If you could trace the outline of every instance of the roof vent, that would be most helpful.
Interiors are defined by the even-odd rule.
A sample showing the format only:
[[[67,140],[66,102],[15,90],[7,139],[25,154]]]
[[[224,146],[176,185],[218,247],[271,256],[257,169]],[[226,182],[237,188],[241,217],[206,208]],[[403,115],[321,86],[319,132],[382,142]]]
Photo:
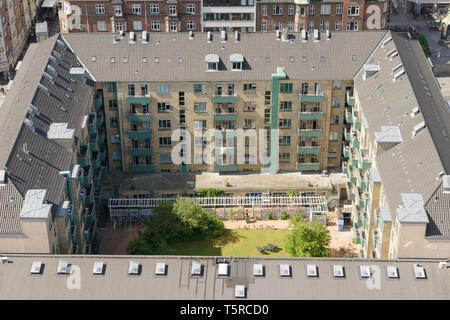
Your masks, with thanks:
[[[386,269],[387,267],[387,272],[388,278],[395,279],[395,278],[399,278],[398,271],[397,267],[395,266],[387,266]]]
[[[444,269],[446,269],[448,265],[448,262],[446,261],[443,261],[439,262],[439,268]]]
[[[156,265],[155,270],[155,274],[158,275],[166,275],[166,264],[161,262],[157,262]]]
[[[276,38],[277,40],[281,40],[281,30],[276,30]]]
[[[0,170],[0,185],[5,185],[6,183],[6,170]]]
[[[445,175],[443,178],[443,193],[448,194],[450,193],[450,175]]]
[[[343,278],[345,277],[344,270],[343,266],[341,265],[333,265],[333,273],[334,277],[339,278]]]
[[[414,107],[416,108],[413,108],[411,115],[412,119],[414,117],[420,112],[419,107]]]
[[[400,64],[399,64],[392,69],[392,74],[393,74],[403,66],[401,62]]]
[[[139,262],[134,261],[130,261],[129,265],[128,274],[131,275],[139,275],[140,273],[140,266]]]
[[[307,41],[307,31],[303,29],[302,28],[301,33],[302,40],[303,42]]]
[[[142,34],[142,42],[143,44],[147,44],[149,41],[149,35],[147,31],[143,31]]]
[[[426,279],[426,275],[425,270],[420,264],[415,264],[414,267],[414,271],[416,279]]]
[[[29,154],[28,143],[23,143],[23,151],[25,154]]]
[[[221,33],[221,42],[226,42],[227,40],[227,34],[225,30],[222,30]]]
[[[87,79],[87,78],[85,75],[85,68],[81,67],[75,67],[70,69],[70,75],[78,79],[84,83],[86,83]]]
[[[0,259],[3,265],[4,264],[8,263],[8,257],[1,257]]]
[[[193,261],[192,264],[191,271],[191,275],[196,276],[201,276],[202,272],[202,267],[201,263],[197,261]]]
[[[398,71],[394,76],[393,80],[394,82],[398,80],[404,73],[405,75],[405,69],[401,69],[403,70]]]
[[[392,61],[394,57],[398,56],[398,51],[395,51],[395,52],[391,54],[390,59],[390,61]]]
[[[189,39],[192,40],[194,39],[194,36],[193,31],[189,31]]]
[[[386,54],[386,57],[389,57],[397,51],[395,48],[391,50]]]
[[[207,42],[210,43],[211,43],[213,39],[212,34],[210,31],[208,31],[207,36]]]
[[[29,114],[34,117],[34,116],[38,115],[39,117],[40,113],[40,112],[38,108],[32,104],[30,104],[30,106],[28,108],[28,114]]]
[[[59,260],[58,266],[57,269],[57,274],[69,274],[70,272],[70,266],[68,262],[67,261]]]
[[[415,126],[414,127],[412,133],[413,138],[415,136],[422,130],[426,127],[425,121],[421,121],[420,123]]]
[[[281,39],[284,43],[285,42],[289,40],[288,35],[288,31],[287,29],[283,29],[281,35]]]
[[[254,264],[253,267],[253,275],[256,276],[264,276],[264,268],[262,264]]]
[[[221,276],[228,276],[229,274],[229,265],[226,263],[219,263],[218,271],[218,275]]]
[[[239,31],[235,31],[235,42],[238,43],[240,42],[240,32]]]
[[[320,39],[319,31],[316,29],[314,29],[314,42],[318,42]]]
[[[27,118],[24,119],[24,124],[31,128],[33,131],[34,133],[36,129],[34,124],[33,121]]]
[[[244,285],[236,285],[235,288],[235,297],[240,298],[245,298],[246,296],[246,290]]]
[[[289,264],[280,264],[280,276],[285,277],[290,277],[291,275],[291,269]]]
[[[307,267],[307,276],[310,277],[316,277],[318,276],[317,267],[316,265],[309,264],[305,267]]]
[[[34,261],[32,264],[30,271],[31,274],[41,274],[42,268],[43,265],[41,261]]]
[[[390,36],[389,38],[384,41],[383,40],[382,47],[383,49],[384,47],[384,46],[388,44],[392,39]]]
[[[48,88],[40,83],[38,83],[38,87],[42,90],[48,95],[50,95],[50,92]]]
[[[102,275],[104,272],[104,263],[102,262],[94,262],[93,269],[93,274],[96,275]]]
[[[130,32],[129,35],[129,42],[130,44],[134,44],[135,42],[135,34],[134,32]]]

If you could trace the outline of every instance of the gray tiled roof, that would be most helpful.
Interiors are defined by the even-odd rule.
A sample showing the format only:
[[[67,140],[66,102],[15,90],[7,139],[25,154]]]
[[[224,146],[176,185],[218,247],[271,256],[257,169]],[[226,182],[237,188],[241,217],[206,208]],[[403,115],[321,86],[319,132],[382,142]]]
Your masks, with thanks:
[[[342,32],[331,33],[331,39],[326,41],[326,35],[322,32],[320,41],[314,42],[312,35],[307,42],[302,42],[300,33],[291,33],[295,39],[293,43],[276,40],[276,33],[241,33],[241,42],[235,43],[233,34],[229,34],[227,43],[220,43],[220,33],[213,33],[213,43],[207,43],[207,33],[196,33],[193,40],[189,40],[188,33],[151,33],[149,44],[142,44],[137,33],[137,42],[130,45],[128,35],[117,43],[113,43],[113,33],[66,34],[62,36],[74,51],[95,80],[101,82],[113,81],[120,82],[147,81],[246,81],[269,80],[278,67],[284,67],[287,75],[290,79],[321,80],[350,80],[369,56],[386,31],[361,31],[356,33]],[[215,72],[207,72],[204,60],[207,54],[217,54],[221,59],[221,65],[228,69]],[[229,59],[231,54],[241,53],[245,59],[243,71],[231,71]],[[307,62],[302,62],[302,56],[307,57]],[[142,57],[147,57],[147,63],[142,62]],[[325,56],[326,62],[321,62],[321,56]],[[184,60],[181,64],[177,61],[180,57]],[[115,62],[111,64],[111,57],[115,57]],[[155,57],[159,57],[159,63],[155,63]],[[270,62],[265,62],[266,57],[270,57]],[[356,56],[356,61],[352,61],[352,56]],[[290,57],[294,57],[294,62],[290,62]],[[128,62],[124,64],[124,58],[128,58]]]
[[[449,300],[450,269],[439,268],[439,260],[382,260],[315,258],[249,257],[228,257],[134,256],[63,255],[9,255],[8,259],[13,263],[0,264],[0,299],[67,299],[106,300],[131,299],[234,300],[236,285],[244,285],[246,289],[246,300],[280,300],[333,299],[345,300],[352,299],[436,299]],[[79,288],[68,285],[68,275],[58,275],[56,271],[60,260],[66,261],[74,270],[71,275],[79,280]],[[426,272],[426,279],[415,279],[413,266],[419,262]],[[33,261],[40,261],[45,265],[42,274],[29,274]],[[229,266],[229,276],[218,276],[219,263],[227,259]],[[203,268],[203,274],[199,276],[191,276],[191,266],[194,261],[200,262]],[[130,260],[138,262],[141,271],[140,275],[128,275]],[[266,273],[257,279],[253,276],[253,264],[263,264]],[[306,264],[315,265],[318,271],[318,277],[306,277]],[[288,264],[291,268],[291,277],[280,277],[280,264]],[[103,275],[93,275],[94,262],[103,262],[105,267]],[[156,263],[165,263],[167,267],[167,275],[155,275]],[[399,279],[390,279],[387,275],[387,266],[394,266],[398,270]],[[335,278],[333,274],[333,265],[342,265],[345,278]],[[360,268],[363,264],[369,266],[371,274],[368,280],[360,277]]]
[[[429,215],[430,222],[427,224],[426,233],[426,238],[443,238],[450,239],[450,194],[443,192],[443,184],[441,184],[436,191],[430,198],[426,204],[425,207]]]
[[[23,197],[17,190],[15,186],[9,181],[6,185],[0,186],[0,233],[22,233],[22,228],[19,217],[20,213],[22,207]]]

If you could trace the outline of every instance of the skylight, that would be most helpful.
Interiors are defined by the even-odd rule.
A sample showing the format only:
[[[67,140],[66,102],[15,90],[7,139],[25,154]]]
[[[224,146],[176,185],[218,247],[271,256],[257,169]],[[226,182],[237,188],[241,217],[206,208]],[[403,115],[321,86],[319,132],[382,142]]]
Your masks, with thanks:
[[[103,270],[104,266],[103,262],[95,262],[93,266],[93,274],[95,275],[99,275],[103,274]]]
[[[342,265],[333,265],[333,273],[334,277],[339,278],[343,278],[345,277],[344,273],[344,269]]]
[[[165,275],[166,273],[166,264],[161,262],[157,262],[159,263],[156,263],[155,270],[155,274],[158,275]]]
[[[34,261],[32,264],[30,272],[32,274],[40,274],[41,272],[42,266],[42,262],[40,261]]]
[[[288,277],[291,276],[291,272],[290,265],[288,264],[280,264],[280,276]]]
[[[256,276],[264,276],[264,274],[263,265],[261,264],[254,264],[253,267],[253,275]]]
[[[219,266],[218,271],[218,275],[221,276],[228,276],[229,272],[229,267],[227,263],[220,263]]]
[[[129,265],[128,274],[131,275],[138,275],[139,273],[139,263],[135,261],[130,261]]]
[[[362,265],[361,267],[360,265],[360,274],[361,278],[369,278],[371,276],[370,267],[366,265]]]
[[[307,276],[310,277],[317,277],[318,275],[317,271],[317,267],[316,265],[308,264],[307,267]]]
[[[399,278],[398,273],[397,267],[395,266],[387,266],[387,272],[388,278]]]
[[[193,275],[201,275],[201,264],[202,263],[195,261],[192,262],[191,273]]]
[[[67,261],[59,260],[58,266],[57,269],[57,273],[60,274],[68,274],[69,272],[69,263]]]

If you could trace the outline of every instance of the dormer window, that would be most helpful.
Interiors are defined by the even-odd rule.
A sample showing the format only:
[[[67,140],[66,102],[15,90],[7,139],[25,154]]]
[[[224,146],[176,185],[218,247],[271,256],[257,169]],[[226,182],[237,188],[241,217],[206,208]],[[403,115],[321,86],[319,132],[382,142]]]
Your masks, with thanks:
[[[207,71],[217,71],[218,69],[219,60],[219,56],[215,54],[208,54],[205,58],[205,62],[207,65]]]
[[[232,65],[232,70],[234,71],[238,71],[242,70],[243,62],[243,56],[240,54],[232,54],[230,57],[230,61]]]

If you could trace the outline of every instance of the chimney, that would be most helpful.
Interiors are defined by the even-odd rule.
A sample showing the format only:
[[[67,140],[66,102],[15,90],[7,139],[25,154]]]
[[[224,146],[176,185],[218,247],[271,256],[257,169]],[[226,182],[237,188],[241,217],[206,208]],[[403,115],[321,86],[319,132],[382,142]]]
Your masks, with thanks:
[[[148,43],[149,40],[148,33],[147,31],[143,31],[142,34],[142,43],[144,44]]]
[[[113,37],[113,43],[118,43],[118,42],[116,34],[114,34]]]
[[[213,38],[212,39],[212,34],[209,30],[207,34],[207,39],[208,43],[211,43]]]
[[[240,42],[240,33],[237,31],[235,31],[235,42],[238,43]]]
[[[320,40],[319,31],[316,29],[314,29],[314,42],[318,42]]]
[[[192,40],[194,39],[194,36],[193,31],[189,31],[189,39]]]
[[[327,40],[330,40],[331,38],[331,34],[329,30],[326,30],[326,34]]]
[[[301,32],[302,41],[305,42],[307,41],[307,33],[305,29],[302,29]]]
[[[277,40],[281,40],[281,30],[276,30],[276,36]]]
[[[227,40],[227,35],[225,30],[222,30],[221,33],[221,42],[226,42]]]
[[[288,41],[288,33],[287,29],[283,29],[282,31],[281,38],[282,38],[281,40],[285,42],[286,41]]]
[[[6,169],[7,171],[6,167],[2,170],[0,170],[0,185],[5,185],[6,183]]]
[[[129,34],[129,42],[130,44],[134,44],[135,42],[135,34],[132,30]]]

